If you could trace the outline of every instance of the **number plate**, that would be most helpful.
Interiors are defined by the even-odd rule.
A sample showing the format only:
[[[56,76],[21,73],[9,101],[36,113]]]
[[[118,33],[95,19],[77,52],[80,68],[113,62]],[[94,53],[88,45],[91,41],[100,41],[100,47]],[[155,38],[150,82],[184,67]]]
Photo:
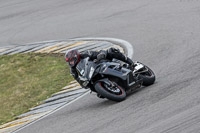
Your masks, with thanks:
[[[137,66],[135,68],[136,71],[144,67],[144,65],[137,63]]]

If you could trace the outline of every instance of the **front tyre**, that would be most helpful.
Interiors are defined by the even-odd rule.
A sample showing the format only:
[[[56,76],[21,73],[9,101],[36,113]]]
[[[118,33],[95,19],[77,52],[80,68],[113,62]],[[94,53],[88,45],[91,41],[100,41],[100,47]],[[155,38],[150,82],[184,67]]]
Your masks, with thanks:
[[[154,84],[155,80],[155,74],[154,73],[149,67],[145,66],[144,67],[144,71],[143,69],[144,72],[139,74],[139,78],[143,79],[143,84],[141,85],[145,86],[148,86]]]
[[[97,92],[97,93],[110,100],[119,102],[125,100],[126,96],[126,93],[124,89],[123,88],[116,84],[117,85],[112,87],[110,86],[109,86],[105,83],[101,81],[97,82],[95,85],[95,89]]]

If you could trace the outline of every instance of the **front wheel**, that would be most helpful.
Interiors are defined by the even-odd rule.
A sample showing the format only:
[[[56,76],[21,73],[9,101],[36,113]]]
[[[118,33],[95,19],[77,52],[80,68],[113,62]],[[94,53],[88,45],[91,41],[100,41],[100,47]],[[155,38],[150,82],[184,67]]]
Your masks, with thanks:
[[[143,79],[143,84],[141,85],[146,86],[148,86],[154,84],[155,80],[155,75],[153,71],[148,67],[144,65],[144,67],[142,71],[144,71],[139,74],[139,78]]]
[[[97,82],[95,85],[95,89],[97,92],[97,93],[110,100],[119,102],[124,100],[126,97],[126,93],[124,89],[115,83],[114,84],[113,86],[109,86],[109,85],[101,81]]]

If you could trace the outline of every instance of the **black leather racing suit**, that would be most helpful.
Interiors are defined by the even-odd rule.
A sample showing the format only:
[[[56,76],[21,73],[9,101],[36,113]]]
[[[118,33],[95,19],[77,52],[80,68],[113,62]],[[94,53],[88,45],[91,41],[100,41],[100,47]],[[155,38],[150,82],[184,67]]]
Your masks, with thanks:
[[[80,54],[80,58],[83,59],[88,57],[91,59],[89,60],[93,60],[97,59],[98,60],[103,58],[106,59],[104,58],[111,60],[114,58],[125,62],[129,64],[129,65],[133,65],[133,61],[122,53],[117,49],[113,48],[109,48],[111,49],[105,50],[107,51],[103,50],[96,52],[98,51],[87,51],[83,53]],[[79,81],[78,74],[76,70],[76,66],[72,67],[71,68],[71,74],[74,78],[76,81],[80,83]]]

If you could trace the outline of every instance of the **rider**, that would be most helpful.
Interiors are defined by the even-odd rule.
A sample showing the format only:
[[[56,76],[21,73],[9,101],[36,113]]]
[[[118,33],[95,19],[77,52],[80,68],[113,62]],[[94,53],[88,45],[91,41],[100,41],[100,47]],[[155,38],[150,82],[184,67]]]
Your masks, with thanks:
[[[134,68],[134,63],[130,58],[126,56],[122,53],[118,50],[120,49],[112,48],[107,49],[109,50],[101,50],[97,52],[98,51],[87,51],[83,53],[79,53],[78,50],[71,50],[68,52],[67,52],[65,56],[66,62],[68,62],[71,69],[71,74],[75,79],[76,81],[80,83],[80,82],[77,71],[76,70],[76,66],[82,58],[83,59],[89,57],[90,60],[94,61],[98,61],[102,59],[106,59],[111,60],[114,58],[125,62],[129,64],[133,70]]]

